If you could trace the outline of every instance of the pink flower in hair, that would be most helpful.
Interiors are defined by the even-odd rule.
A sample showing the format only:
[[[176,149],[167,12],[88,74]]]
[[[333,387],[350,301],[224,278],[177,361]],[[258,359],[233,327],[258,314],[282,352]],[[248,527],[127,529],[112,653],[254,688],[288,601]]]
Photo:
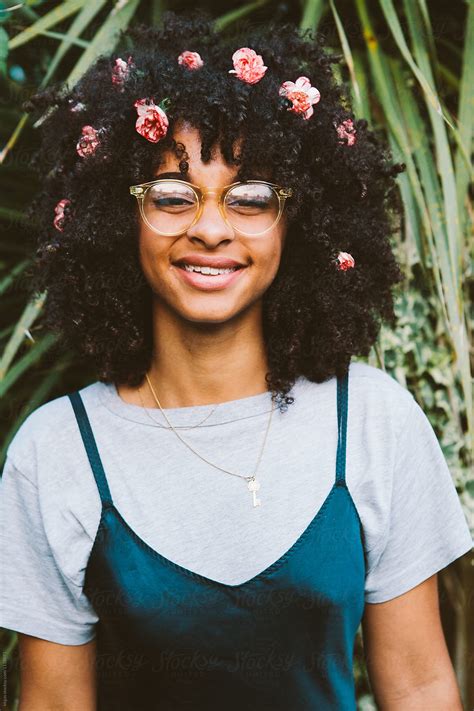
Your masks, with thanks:
[[[82,135],[76,145],[76,152],[82,157],[86,157],[93,154],[97,148],[100,142],[98,136],[100,131],[89,125],[82,126]]]
[[[338,125],[336,125],[336,129],[339,140],[338,142],[342,144],[346,144],[350,147],[356,143],[356,130],[352,119],[347,119]]]
[[[137,110],[138,118],[135,125],[137,132],[149,141],[155,143],[166,135],[169,123],[168,118],[164,110],[159,106],[155,105],[152,99],[143,99],[136,100],[134,104]]]
[[[70,200],[66,198],[62,198],[56,205],[54,209],[55,213],[55,217],[53,221],[53,224],[56,229],[63,232],[63,228],[65,219],[65,215],[64,211],[66,206],[70,205]]]
[[[131,56],[129,56],[127,62],[120,58],[116,58],[114,68],[113,66],[111,78],[113,84],[117,85],[123,89],[123,85],[129,77],[131,68],[134,67],[133,60]]]
[[[292,104],[287,110],[303,114],[303,119],[309,119],[313,113],[313,109],[312,105],[318,103],[320,99],[320,91],[315,87],[311,86],[310,80],[306,76],[301,76],[297,78],[296,82],[286,81],[282,83],[279,89],[279,95],[287,98]]]
[[[185,50],[178,57],[178,64],[182,65],[191,70],[195,70],[201,68],[204,63],[199,53],[193,51],[189,51]]]
[[[257,54],[254,50],[247,47],[243,47],[233,53],[232,58],[234,66],[234,70],[229,70],[229,73],[234,73],[238,78],[247,83],[254,84],[258,82],[264,75],[268,67],[264,65],[262,56]]]
[[[340,251],[337,258],[339,262],[337,269],[344,271],[351,268],[355,267],[355,260],[350,253]]]

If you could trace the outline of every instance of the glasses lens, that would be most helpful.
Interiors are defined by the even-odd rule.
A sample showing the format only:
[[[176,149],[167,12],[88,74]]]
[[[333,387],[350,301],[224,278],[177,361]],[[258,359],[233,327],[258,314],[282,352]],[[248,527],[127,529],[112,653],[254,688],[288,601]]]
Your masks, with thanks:
[[[234,228],[245,234],[257,234],[271,228],[277,219],[279,212],[279,199],[271,187],[262,183],[243,183],[233,187],[227,194],[224,203],[227,219]]]
[[[173,235],[186,231],[191,224],[196,214],[198,207],[197,196],[190,187],[178,181],[169,180],[161,182],[151,186],[146,193],[143,205],[144,213],[149,224],[160,233]]]

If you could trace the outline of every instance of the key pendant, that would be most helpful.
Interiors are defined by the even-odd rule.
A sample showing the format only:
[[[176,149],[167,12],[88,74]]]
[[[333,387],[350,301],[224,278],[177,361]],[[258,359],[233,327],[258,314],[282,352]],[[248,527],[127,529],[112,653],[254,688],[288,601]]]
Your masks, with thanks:
[[[261,501],[257,496],[257,492],[260,488],[260,484],[255,477],[253,477],[249,480],[248,484],[248,488],[250,492],[251,491],[253,495],[253,505],[254,507],[259,506],[261,505]]]

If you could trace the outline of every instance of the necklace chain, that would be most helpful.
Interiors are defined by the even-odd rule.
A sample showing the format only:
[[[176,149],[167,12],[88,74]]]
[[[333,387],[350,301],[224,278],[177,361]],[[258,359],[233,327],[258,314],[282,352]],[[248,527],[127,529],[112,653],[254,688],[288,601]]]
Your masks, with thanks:
[[[256,473],[260,464],[270,428],[274,409],[273,405],[270,410],[270,415],[267,426],[262,446],[254,469],[254,473],[250,475],[244,475],[232,472],[219,466],[208,460],[201,455],[183,439],[172,425],[162,407],[146,372],[146,378],[155,400],[169,426],[180,440],[197,456],[203,461],[215,468],[226,473],[239,478],[244,479],[248,482],[248,488],[253,494],[253,505],[256,506],[260,505],[260,499],[256,498],[256,493],[259,489],[260,485],[256,478]]]
[[[142,406],[145,411],[147,415],[151,420],[153,422],[159,427],[166,429],[173,429],[173,427],[164,425],[160,423],[153,417],[151,415],[145,407],[140,387],[138,391]],[[219,405],[219,402],[206,416],[202,421],[195,425],[189,426],[180,426],[179,429],[193,429],[198,427],[202,425],[213,413]]]

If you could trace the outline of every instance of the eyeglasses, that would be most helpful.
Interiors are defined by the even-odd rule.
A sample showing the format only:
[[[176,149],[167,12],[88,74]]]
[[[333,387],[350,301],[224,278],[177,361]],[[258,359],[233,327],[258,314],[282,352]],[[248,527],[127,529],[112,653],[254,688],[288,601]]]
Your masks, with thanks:
[[[245,235],[254,236],[265,234],[279,222],[287,199],[293,194],[292,188],[284,188],[274,183],[260,180],[251,180],[243,182],[236,182],[221,188],[202,188],[186,181],[175,179],[158,179],[145,183],[129,187],[130,193],[138,199],[141,216],[146,224],[156,233],[167,236],[173,236],[186,232],[199,218],[202,212],[205,195],[213,193],[217,196],[219,210],[225,222],[237,231]]]

